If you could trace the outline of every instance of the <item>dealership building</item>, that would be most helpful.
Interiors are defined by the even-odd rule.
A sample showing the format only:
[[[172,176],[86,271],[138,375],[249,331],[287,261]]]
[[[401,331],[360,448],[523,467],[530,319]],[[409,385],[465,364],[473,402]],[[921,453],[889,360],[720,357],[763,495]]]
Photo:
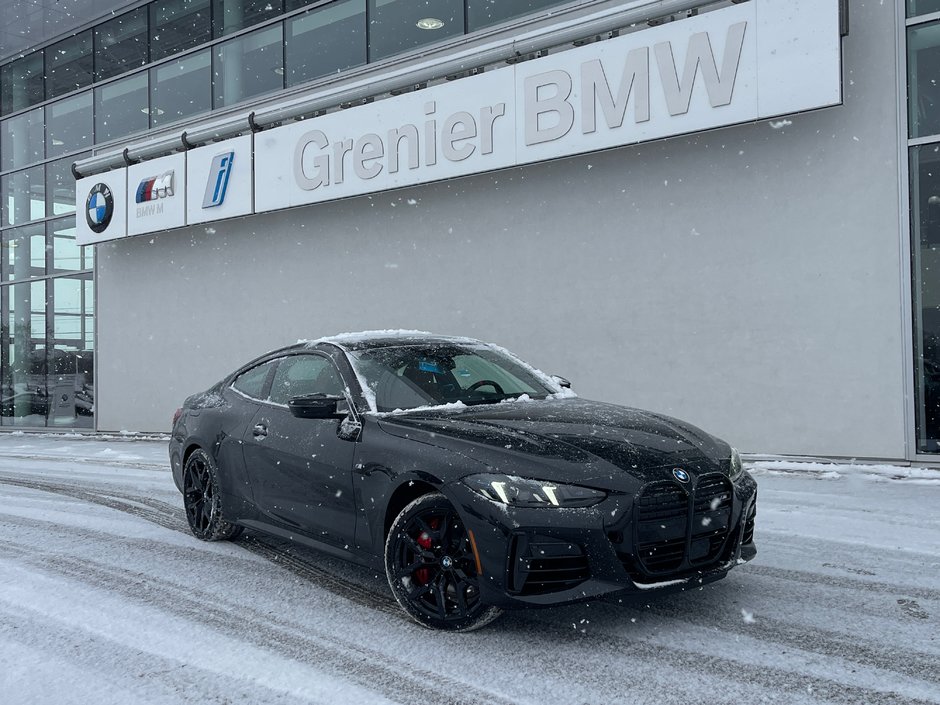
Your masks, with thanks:
[[[581,396],[650,409],[689,420],[750,453],[933,462],[940,451],[940,48],[940,0],[720,0],[567,0],[231,0],[73,1],[68,13],[52,0],[0,0],[0,196],[2,200],[2,428],[166,432],[181,400],[270,348],[344,331],[403,328],[474,337],[502,344],[547,372],[566,376]]]

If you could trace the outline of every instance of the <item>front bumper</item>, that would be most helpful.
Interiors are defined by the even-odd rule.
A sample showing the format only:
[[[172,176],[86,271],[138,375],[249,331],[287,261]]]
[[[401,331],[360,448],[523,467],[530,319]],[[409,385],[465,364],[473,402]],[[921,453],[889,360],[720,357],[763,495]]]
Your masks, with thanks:
[[[633,495],[613,494],[594,507],[570,509],[511,507],[487,500],[458,481],[443,489],[460,513],[466,527],[472,532],[482,567],[480,590],[484,602],[504,608],[557,605],[618,593],[662,592],[689,589],[723,578],[733,566],[754,559],[753,529],[756,512],[756,482],[746,473],[732,485],[723,475],[728,501],[717,503],[704,496],[706,489],[702,477],[688,492],[688,516],[683,524],[681,517],[650,519],[647,485]],[[709,475],[715,484],[719,475]],[[705,530],[713,520],[715,527]]]

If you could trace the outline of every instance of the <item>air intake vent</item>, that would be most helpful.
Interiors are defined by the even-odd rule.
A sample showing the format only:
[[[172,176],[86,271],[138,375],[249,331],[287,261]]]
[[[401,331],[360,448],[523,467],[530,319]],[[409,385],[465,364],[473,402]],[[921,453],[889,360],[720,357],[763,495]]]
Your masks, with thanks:
[[[511,591],[523,595],[545,594],[573,588],[590,577],[589,563],[583,547],[578,544],[542,536],[517,535],[513,537],[510,554],[509,583]]]
[[[742,544],[749,544],[753,542],[756,516],[756,509],[757,505],[756,494],[747,515],[744,533],[742,540]]]

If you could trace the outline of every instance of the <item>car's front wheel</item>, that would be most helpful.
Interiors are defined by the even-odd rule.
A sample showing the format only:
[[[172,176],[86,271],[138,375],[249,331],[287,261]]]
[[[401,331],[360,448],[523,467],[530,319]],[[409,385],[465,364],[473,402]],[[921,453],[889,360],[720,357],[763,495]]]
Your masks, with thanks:
[[[455,509],[441,493],[432,493],[418,498],[405,507],[394,521],[387,538],[385,552],[386,573],[394,596],[403,609],[424,626],[443,630],[468,631],[483,627],[500,615],[501,609],[484,604],[480,598],[477,566],[469,535]]]
[[[224,517],[218,479],[218,470],[210,455],[201,449],[196,449],[187,458],[183,472],[183,490],[184,506],[188,523],[192,532],[197,538],[207,541],[228,540],[236,538],[243,531],[242,527],[229,522]]]

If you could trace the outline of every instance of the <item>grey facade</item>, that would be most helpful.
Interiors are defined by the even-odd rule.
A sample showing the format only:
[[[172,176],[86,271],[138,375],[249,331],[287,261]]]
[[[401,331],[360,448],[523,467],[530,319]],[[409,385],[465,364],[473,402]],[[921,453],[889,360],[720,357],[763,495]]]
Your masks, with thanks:
[[[162,431],[184,396],[206,387],[252,355],[303,338],[369,328],[410,328],[470,335],[504,344],[546,371],[569,376],[580,395],[649,408],[685,418],[727,438],[747,452],[898,459],[910,456],[910,332],[903,313],[910,297],[902,235],[906,209],[899,166],[904,126],[899,124],[899,16],[891,2],[852,5],[851,32],[844,40],[844,106],[765,122],[401,190],[97,245],[98,430]]]

